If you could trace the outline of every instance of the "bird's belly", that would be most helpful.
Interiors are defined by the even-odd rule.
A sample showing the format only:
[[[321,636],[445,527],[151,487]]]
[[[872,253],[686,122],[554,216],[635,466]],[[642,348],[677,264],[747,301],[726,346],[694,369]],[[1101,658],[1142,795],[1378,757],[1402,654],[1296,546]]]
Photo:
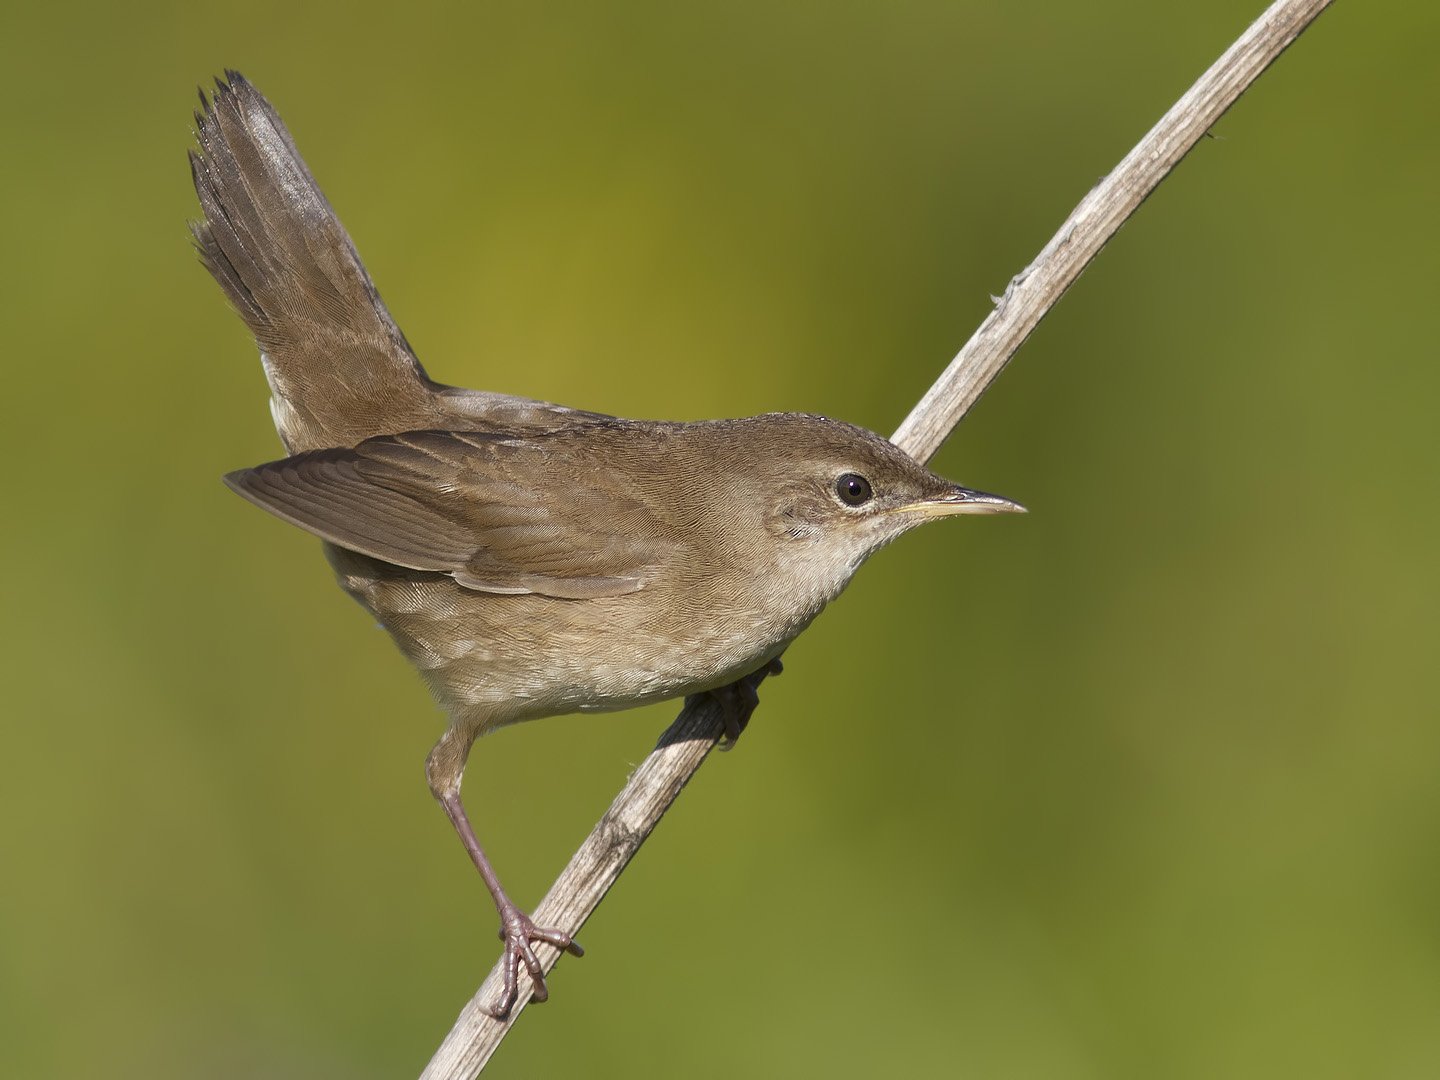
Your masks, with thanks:
[[[644,591],[602,599],[565,600],[533,595],[497,595],[465,589],[447,575],[407,570],[327,545],[327,552],[343,588],[375,615],[452,715],[489,713],[485,727],[568,712],[613,711],[716,688],[760,667],[782,651],[823,606],[755,616],[736,611],[693,611],[684,595],[666,596]]]

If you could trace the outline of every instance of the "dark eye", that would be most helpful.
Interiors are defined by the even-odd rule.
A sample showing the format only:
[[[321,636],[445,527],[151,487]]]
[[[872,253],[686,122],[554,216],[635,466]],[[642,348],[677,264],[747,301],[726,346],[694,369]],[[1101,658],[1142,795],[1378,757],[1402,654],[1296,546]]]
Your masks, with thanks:
[[[865,478],[857,474],[847,473],[840,476],[836,483],[836,493],[842,502],[850,506],[859,506],[869,501],[873,494],[871,486]]]

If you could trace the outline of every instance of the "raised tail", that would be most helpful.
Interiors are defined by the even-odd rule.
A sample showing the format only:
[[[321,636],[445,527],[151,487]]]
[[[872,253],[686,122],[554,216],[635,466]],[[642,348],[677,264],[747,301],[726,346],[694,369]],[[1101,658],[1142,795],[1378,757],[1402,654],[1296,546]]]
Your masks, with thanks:
[[[313,178],[282,121],[264,97],[239,72],[227,71],[211,100],[201,91],[202,110],[195,114],[200,151],[189,153],[195,184],[205,218],[191,227],[204,263],[255,336],[272,390],[272,411],[282,439],[290,451],[355,444],[368,436],[429,425],[437,392],[386,309],[345,230]]]
[[[432,383],[386,309],[345,230],[307,168],[283,122],[263,96],[239,72],[227,71],[211,100],[201,91],[202,110],[196,114],[199,151],[190,154],[194,182],[205,217],[191,226],[202,260],[255,336],[272,393],[272,414],[282,440],[290,453],[355,445],[369,437],[423,429],[464,430],[546,429],[603,416],[528,398]]]

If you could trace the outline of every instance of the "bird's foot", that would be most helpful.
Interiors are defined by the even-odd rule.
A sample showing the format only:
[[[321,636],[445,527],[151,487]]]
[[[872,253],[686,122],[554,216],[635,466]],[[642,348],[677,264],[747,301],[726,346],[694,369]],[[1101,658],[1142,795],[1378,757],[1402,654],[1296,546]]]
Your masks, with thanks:
[[[724,738],[720,745],[720,750],[727,751],[733,749],[759,702],[758,687],[767,676],[782,674],[783,666],[778,656],[758,669],[729,684],[706,692],[711,697],[718,702],[722,709],[724,718]]]
[[[501,911],[502,924],[498,935],[504,944],[503,959],[503,986],[500,1000],[486,1010],[494,1019],[503,1020],[508,1017],[518,997],[518,975],[520,964],[524,965],[532,981],[532,1000],[536,1003],[543,1003],[549,998],[544,969],[532,946],[533,942],[544,942],[578,957],[584,954],[583,948],[568,934],[557,929],[537,926],[531,918],[518,908],[512,905]]]

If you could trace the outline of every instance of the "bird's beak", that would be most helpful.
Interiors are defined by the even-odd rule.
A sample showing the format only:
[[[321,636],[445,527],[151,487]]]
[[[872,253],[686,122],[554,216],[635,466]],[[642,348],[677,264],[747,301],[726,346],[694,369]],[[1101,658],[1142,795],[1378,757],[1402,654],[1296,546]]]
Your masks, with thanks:
[[[1000,496],[958,486],[954,486],[947,491],[935,497],[898,507],[896,512],[912,512],[928,517],[937,517],[966,514],[1027,513],[1026,508],[1020,504]]]

